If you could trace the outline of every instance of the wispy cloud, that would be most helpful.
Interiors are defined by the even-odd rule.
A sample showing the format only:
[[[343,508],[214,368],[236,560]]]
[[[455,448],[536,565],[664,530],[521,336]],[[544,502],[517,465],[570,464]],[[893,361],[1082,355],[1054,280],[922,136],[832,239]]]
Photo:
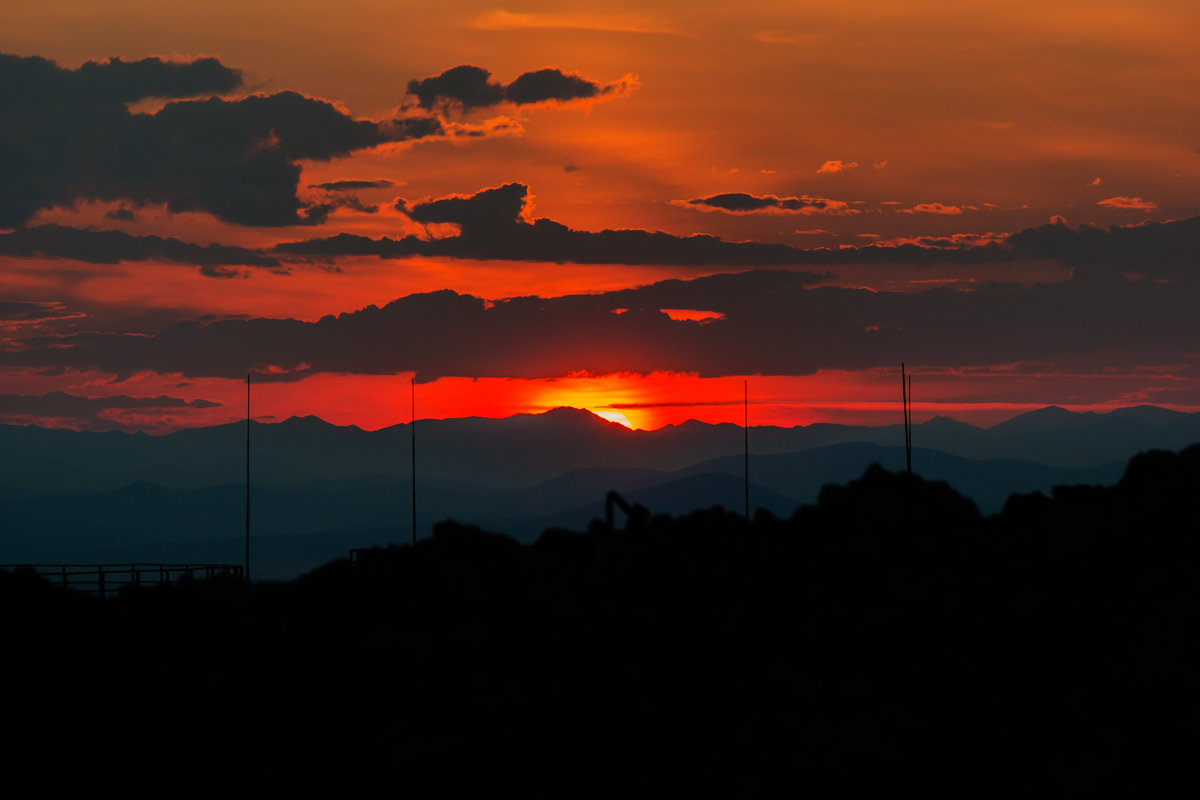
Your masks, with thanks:
[[[859,164],[856,162],[846,162],[839,160],[830,160],[825,162],[817,169],[817,174],[823,174],[836,173],[858,168]]]
[[[309,184],[310,189],[320,189],[330,191],[350,191],[387,188],[395,186],[395,182],[387,179],[365,180],[344,179],[315,184]]]
[[[1159,205],[1155,202],[1138,197],[1115,196],[1097,202],[1098,205],[1110,208],[1134,210],[1143,210],[1147,211],[1157,209]]]
[[[958,215],[962,213],[962,208],[954,205],[945,205],[941,203],[933,202],[935,203],[924,203],[918,204],[911,208],[905,209],[898,209],[897,213],[911,214],[920,213],[924,213],[944,215]]]
[[[849,209],[847,202],[806,195],[796,197],[777,197],[773,195],[756,196],[743,193],[725,193],[702,198],[696,198],[684,201],[672,201],[675,205],[697,208],[707,211],[718,211],[731,214],[819,214],[842,215],[859,213],[856,209]]]
[[[585,12],[555,12],[547,13],[525,12],[515,12],[500,9],[479,15],[471,23],[471,28],[494,31],[528,29],[573,29],[630,33],[644,33],[673,34],[677,32],[675,27],[660,18],[649,15]]]

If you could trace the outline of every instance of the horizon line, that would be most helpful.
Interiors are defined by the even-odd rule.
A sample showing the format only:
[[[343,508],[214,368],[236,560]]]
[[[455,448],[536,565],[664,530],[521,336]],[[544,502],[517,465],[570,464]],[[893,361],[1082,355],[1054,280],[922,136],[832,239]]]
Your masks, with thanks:
[[[933,408],[934,413],[914,425],[921,426],[940,419],[951,421],[985,431],[1027,414],[1056,410],[1079,416],[1090,414],[1106,416],[1114,412],[1148,408],[1186,415],[1200,413],[1200,409],[1184,405],[1143,403],[1131,405],[1099,404],[1071,404],[997,403],[975,404],[924,402],[926,414]],[[475,415],[418,418],[415,422],[449,422],[459,420],[509,420],[521,417],[535,417],[566,410],[589,414],[598,421],[636,433],[650,433],[691,424],[742,427],[733,422],[707,422],[693,418],[652,428],[627,425],[607,418],[595,409],[623,409],[631,404],[598,405],[593,408],[566,405],[499,416]],[[180,426],[169,430],[140,429],[118,426],[99,428],[45,425],[34,422],[0,422],[0,427],[27,427],[83,433],[119,433],[159,437],[190,430],[199,430],[246,424],[243,417],[207,425]],[[354,423],[344,424],[329,421],[316,414],[290,416],[281,419],[274,415],[252,416],[252,422],[263,425],[279,425],[294,421],[313,420],[334,428],[350,428],[370,433],[396,428],[407,428],[411,422],[399,422],[372,428],[365,428]],[[952,415],[950,408],[941,409],[949,413],[936,413],[938,405],[996,410],[1012,410],[1014,414],[985,427],[964,421]],[[765,428],[795,429],[822,425],[855,428],[884,428],[903,425],[902,420],[880,424],[819,421],[792,425],[758,424],[750,427],[758,429]],[[892,411],[899,405],[896,401],[805,404],[810,408],[847,409],[878,412]]]

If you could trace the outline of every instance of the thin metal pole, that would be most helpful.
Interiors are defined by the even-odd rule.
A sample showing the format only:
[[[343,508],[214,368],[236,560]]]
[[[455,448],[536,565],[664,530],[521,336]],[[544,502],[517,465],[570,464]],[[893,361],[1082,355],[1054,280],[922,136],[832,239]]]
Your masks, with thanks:
[[[744,380],[744,467],[745,489],[745,516],[748,521],[750,518],[749,479],[748,431],[748,380]]]
[[[908,374],[907,381],[907,401],[909,409],[908,415],[907,434],[907,447],[906,451],[907,471],[911,475],[912,433],[912,385],[911,387],[912,376]]]
[[[244,572],[245,579],[249,584],[250,578],[250,433],[251,411],[250,401],[251,377],[249,372],[246,377],[246,471],[245,522],[245,539]]]
[[[902,393],[903,419],[905,439],[906,463],[907,472],[911,475],[911,438],[909,394],[910,381],[907,377],[904,362],[902,362]]]
[[[412,476],[411,481],[412,503],[412,546],[415,547],[417,535],[417,504],[416,481],[416,457],[415,434],[415,372],[411,382],[411,417],[410,424],[411,446],[411,470]]]

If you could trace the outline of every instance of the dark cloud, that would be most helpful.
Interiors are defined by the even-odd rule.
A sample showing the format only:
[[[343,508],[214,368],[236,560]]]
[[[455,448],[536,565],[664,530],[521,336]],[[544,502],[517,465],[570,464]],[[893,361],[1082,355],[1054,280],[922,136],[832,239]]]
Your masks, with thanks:
[[[1113,226],[1106,229],[1086,225],[1073,229],[1064,224],[1048,224],[1009,236],[1006,245],[1015,257],[1056,259],[1073,268],[1077,275],[1107,272],[1137,272],[1154,279],[1193,280],[1200,278],[1200,216],[1167,222],[1149,222],[1128,226]]]
[[[535,377],[560,376],[579,369],[595,372],[674,370],[709,376],[736,374],[808,374],[821,369],[857,369],[894,366],[902,360],[931,368],[1090,358],[1115,367],[1184,363],[1200,346],[1200,282],[1166,285],[1102,275],[1031,287],[984,285],[970,291],[886,292],[812,285],[821,275],[760,270],[599,294],[549,298],[526,297],[493,302],[448,291],[406,297],[389,304],[311,322],[283,319],[231,320],[177,323],[157,335],[128,336],[94,333],[23,338],[18,349],[0,354],[0,365],[49,368],[95,368],[123,375],[142,370],[237,378],[249,371],[264,371],[264,379],[287,380],[318,372],[383,374],[416,369],[422,381],[446,375]],[[663,308],[691,308],[723,315],[703,323],[669,319]]]
[[[460,65],[435,76],[409,81],[407,92],[416,97],[419,105],[426,110],[448,105],[460,107],[464,111],[497,105],[505,101],[520,105],[548,102],[565,102],[620,94],[633,88],[637,82],[630,76],[611,84],[602,84],[579,75],[565,73],[555,68],[546,68],[522,74],[506,86],[491,80],[491,71],[474,65]]]
[[[207,267],[234,266],[279,267],[277,257],[244,248],[211,244],[205,246],[156,235],[136,236],[117,230],[89,230],[50,224],[28,228],[21,228],[6,234],[0,234],[0,255],[69,259],[98,264],[114,264],[119,262],[156,260]]]
[[[704,198],[698,198],[685,201],[691,205],[702,205],[723,210],[737,212],[750,212],[776,206],[780,199],[772,196],[764,197],[757,197],[743,193],[724,193]]]
[[[1086,226],[1073,230],[1060,222],[1012,234],[957,234],[953,236],[919,237],[901,242],[882,242],[856,247],[802,249],[781,244],[724,241],[708,235],[681,236],[638,230],[577,231],[549,219],[527,220],[527,186],[515,182],[467,196],[455,196],[413,203],[398,200],[396,207],[420,223],[454,223],[459,234],[430,240],[414,236],[374,239],[348,234],[277,245],[276,252],[295,256],[330,258],[342,255],[372,255],[384,258],[423,256],[489,260],[521,260],[563,263],[597,263],[762,266],[822,266],[869,264],[919,266],[938,264],[973,265],[1051,259],[1075,270],[1076,275],[1138,273],[1148,277],[1181,280],[1200,277],[1200,216],[1179,221],[1102,229]],[[765,208],[780,199],[730,194],[704,198],[734,209]]]
[[[106,212],[105,217],[112,220],[119,221],[128,221],[126,222],[136,221],[136,215],[131,209],[125,208],[119,208]]]
[[[566,74],[557,69],[546,68],[522,74],[505,88],[504,93],[505,99],[516,104],[530,104],[554,100],[565,101],[595,97],[602,92],[602,87],[598,84],[580,76]]]
[[[169,396],[147,397],[133,397],[125,395],[91,398],[55,391],[42,396],[9,394],[0,396],[0,424],[44,424],[49,418],[74,427],[96,430],[137,430],[143,426],[129,426],[114,417],[148,411],[158,413],[220,407],[220,403],[202,399],[190,400]]]
[[[309,188],[331,191],[350,191],[389,188],[395,185],[394,181],[383,179],[377,180],[341,180],[309,185]]]
[[[701,206],[734,213],[750,213],[774,209],[797,212],[806,209],[820,210],[826,207],[828,201],[814,197],[793,197],[781,198],[770,195],[758,196],[742,193],[723,193],[704,198],[691,199],[685,202],[689,205]]]
[[[85,316],[81,312],[69,310],[63,303],[55,301],[0,301],[0,323],[33,323],[75,318]]]
[[[457,103],[465,110],[498,104],[504,99],[504,89],[502,85],[490,81],[491,71],[472,65],[460,65],[447,70],[438,75],[409,81],[406,91],[418,99],[420,106],[428,110],[445,101]]]
[[[664,233],[635,230],[575,231],[550,219],[524,220],[527,186],[516,182],[468,196],[455,196],[411,204],[399,200],[396,207],[420,223],[450,223],[459,226],[459,235],[436,239],[414,237],[372,239],[346,234],[278,245],[277,252],[303,256],[374,255],[381,257],[430,256],[476,259],[524,260],[563,263],[587,263],[725,265],[769,266],[822,263],[826,259],[814,251],[806,251],[780,244],[726,242],[708,235],[679,237]]]
[[[500,187],[487,189],[470,196],[452,196],[416,204],[410,207],[403,201],[397,201],[397,207],[415,221],[423,223],[452,223],[460,226],[464,235],[472,236],[506,230],[520,224],[520,217],[524,210],[528,189],[524,184],[511,183]]]
[[[306,211],[309,220],[322,224],[332,212],[339,208],[348,208],[361,213],[373,214],[379,211],[380,205],[364,203],[352,192],[360,190],[388,188],[395,185],[391,180],[343,180],[309,185],[309,189],[317,189],[327,193],[324,200],[311,204]]]
[[[226,67],[214,58],[203,58],[186,62],[165,61],[159,58],[146,58],[130,63],[117,58],[101,61],[88,61],[76,70],[61,68],[52,61],[39,57],[21,57],[0,53],[0,114],[6,117],[22,112],[68,107],[117,105],[147,98],[182,98],[205,94],[225,94],[243,86],[241,71]]]
[[[308,219],[316,224],[323,224],[331,213],[339,208],[348,208],[361,213],[373,214],[378,212],[380,205],[366,204],[353,195],[336,195],[324,201],[311,204],[306,211]]]
[[[695,208],[706,211],[718,211],[730,214],[813,214],[846,215],[860,213],[855,209],[851,209],[845,201],[832,200],[827,198],[804,195],[797,197],[779,197],[772,195],[756,196],[744,193],[723,193],[702,198],[696,198],[684,201],[671,201],[676,205]]]
[[[26,395],[0,395],[0,415],[86,418],[94,416],[98,411],[113,410],[193,408],[197,409],[220,407],[220,403],[202,399],[190,400],[167,396],[149,397],[134,397],[123,395],[95,398],[89,398],[55,391],[42,396]]]
[[[124,68],[148,64],[112,62],[93,68],[104,76],[104,90],[83,99],[76,85],[88,66],[66,71],[42,59],[0,59],[0,86],[9,86],[31,71],[58,76],[40,83],[67,85],[34,102],[24,90],[8,92],[0,114],[0,227],[14,227],[27,221],[40,209],[73,203],[82,198],[166,204],[170,211],[206,211],[232,223],[269,226],[314,223],[323,219],[320,207],[311,211],[296,197],[302,159],[326,160],[380,144],[442,134],[442,124],[432,117],[412,117],[381,121],[355,118],[330,102],[291,92],[235,99],[174,100],[153,114],[132,114],[124,103],[149,96],[177,97],[232,89],[228,75],[238,75],[211,59],[159,66],[152,81]]]

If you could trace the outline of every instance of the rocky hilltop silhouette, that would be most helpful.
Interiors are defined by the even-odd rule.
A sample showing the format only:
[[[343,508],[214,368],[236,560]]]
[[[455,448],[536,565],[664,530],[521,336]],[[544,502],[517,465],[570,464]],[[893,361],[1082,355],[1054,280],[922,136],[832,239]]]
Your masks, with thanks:
[[[817,501],[781,518],[762,511],[752,522],[718,508],[677,517],[652,516],[635,529],[551,530],[531,545],[448,521],[415,547],[379,548],[279,585],[204,582],[126,591],[105,601],[63,591],[29,573],[0,573],[0,600],[12,687],[6,722],[20,734],[9,752],[10,780],[52,774],[63,789],[88,788],[98,775],[136,776],[136,785],[183,795],[486,793],[535,797],[608,797],[636,790],[706,796],[890,796],[900,792],[929,797],[1182,797],[1194,792],[1200,694],[1198,513],[1200,445],[1179,452],[1148,452],[1133,458],[1116,484],[1016,496],[990,518],[946,484],[873,466],[853,482],[823,488]]]

